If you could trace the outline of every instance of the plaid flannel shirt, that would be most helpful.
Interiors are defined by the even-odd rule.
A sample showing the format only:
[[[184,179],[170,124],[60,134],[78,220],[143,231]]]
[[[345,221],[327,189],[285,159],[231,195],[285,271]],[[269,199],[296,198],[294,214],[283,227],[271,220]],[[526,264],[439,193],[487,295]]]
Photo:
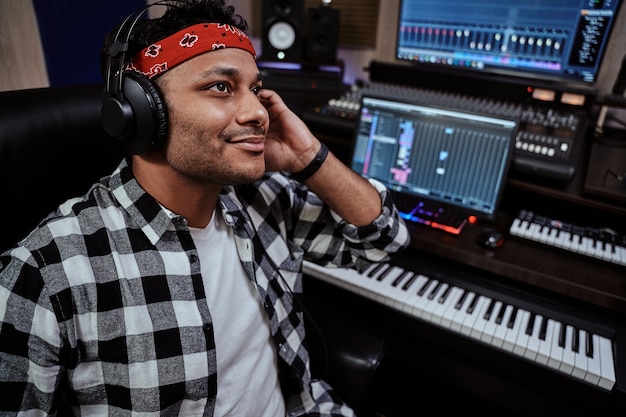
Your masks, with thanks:
[[[147,416],[212,416],[217,391],[215,343],[210,312],[206,302],[197,253],[184,217],[169,214],[139,186],[126,159],[111,176],[104,178],[83,197],[67,201],[43,221],[21,244],[0,256],[0,414],[11,415],[35,409],[38,416],[59,413],[58,403],[71,404],[72,415]],[[369,226],[357,228],[342,221],[302,185],[277,172],[249,185],[223,188],[219,204],[227,223],[235,230],[238,257],[260,294],[277,348],[288,415],[341,416],[353,414],[324,381],[311,380],[308,354],[304,347],[304,329],[302,313],[293,302],[293,292],[301,292],[303,256],[322,264],[353,265],[386,259],[387,254],[408,245],[408,233],[384,187],[374,182],[381,195],[383,214]]]

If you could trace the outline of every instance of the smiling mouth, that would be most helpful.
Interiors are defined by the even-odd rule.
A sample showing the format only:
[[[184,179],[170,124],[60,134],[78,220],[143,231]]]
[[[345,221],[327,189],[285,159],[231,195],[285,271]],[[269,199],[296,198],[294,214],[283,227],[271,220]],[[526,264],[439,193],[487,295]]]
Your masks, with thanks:
[[[249,138],[238,140],[230,141],[227,143],[240,147],[246,151],[258,153],[263,152],[265,148],[264,139],[263,137],[259,138]]]

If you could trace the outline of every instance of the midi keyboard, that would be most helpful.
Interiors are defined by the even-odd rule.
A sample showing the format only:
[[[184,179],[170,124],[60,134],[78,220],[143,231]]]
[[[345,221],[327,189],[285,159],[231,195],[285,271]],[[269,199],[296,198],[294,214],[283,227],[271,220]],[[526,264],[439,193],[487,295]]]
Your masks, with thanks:
[[[528,210],[521,210],[510,226],[509,232],[511,236],[527,240],[568,252],[586,256],[600,261],[622,266],[626,266],[626,236],[608,228],[600,228],[576,225],[540,215]]]

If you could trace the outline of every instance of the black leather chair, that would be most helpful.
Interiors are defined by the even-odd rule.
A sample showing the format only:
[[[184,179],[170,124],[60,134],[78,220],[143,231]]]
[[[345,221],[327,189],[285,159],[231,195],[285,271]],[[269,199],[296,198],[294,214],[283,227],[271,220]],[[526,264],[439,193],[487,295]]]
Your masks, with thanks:
[[[82,195],[102,176],[112,172],[123,156],[122,150],[101,126],[100,114],[103,86],[97,84],[66,87],[42,88],[0,92],[0,192],[2,196],[0,207],[0,218],[3,222],[0,238],[0,252],[8,248],[24,237],[46,215],[68,198]]]
[[[102,129],[100,117],[103,84],[42,88],[0,92],[0,190],[2,198],[0,217],[3,221],[0,237],[0,253],[9,248],[21,239],[62,202],[71,197],[83,195],[99,178],[112,172],[124,155],[121,146]],[[314,375],[328,380],[345,400],[363,416],[367,415],[364,406],[371,380],[385,352],[384,342],[332,315],[332,310],[323,304],[323,300],[305,298],[302,303],[307,306],[307,325]]]

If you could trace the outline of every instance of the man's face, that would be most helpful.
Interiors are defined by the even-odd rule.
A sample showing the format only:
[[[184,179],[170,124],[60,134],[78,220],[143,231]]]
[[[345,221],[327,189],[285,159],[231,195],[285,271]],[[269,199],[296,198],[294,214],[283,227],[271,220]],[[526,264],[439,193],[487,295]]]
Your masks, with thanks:
[[[235,48],[226,48],[202,54],[179,65],[162,75],[161,84],[169,114],[169,134],[165,152],[167,161],[175,171],[190,179],[224,185],[246,183],[257,180],[265,171],[264,152],[264,140],[269,124],[268,114],[257,95],[262,85],[257,65],[251,53]]]

